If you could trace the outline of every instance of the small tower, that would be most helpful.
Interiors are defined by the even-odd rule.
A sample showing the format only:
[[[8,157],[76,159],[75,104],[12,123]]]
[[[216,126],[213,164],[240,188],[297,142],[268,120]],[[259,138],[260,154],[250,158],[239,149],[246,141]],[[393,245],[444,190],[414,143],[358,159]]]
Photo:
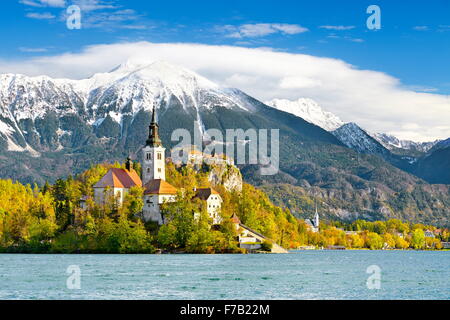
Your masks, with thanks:
[[[131,169],[133,169],[133,163],[129,155],[126,160],[125,167],[126,165],[126,170],[130,172],[131,172]]]
[[[161,140],[159,136],[159,126],[156,120],[156,113],[155,108],[153,105],[152,117],[151,122],[149,128],[149,135],[144,148],[143,149],[142,176],[142,182],[144,185],[151,180],[156,179],[160,179],[165,180],[165,149],[162,145]]]
[[[317,208],[317,203],[316,205],[314,219],[314,227],[319,228],[319,222],[320,224],[319,217],[319,216]]]

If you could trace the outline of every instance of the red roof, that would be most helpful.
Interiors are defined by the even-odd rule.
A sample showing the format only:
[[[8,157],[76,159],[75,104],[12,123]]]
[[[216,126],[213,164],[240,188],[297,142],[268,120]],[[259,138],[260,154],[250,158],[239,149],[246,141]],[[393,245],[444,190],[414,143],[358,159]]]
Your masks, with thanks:
[[[111,168],[102,178],[101,180],[94,185],[94,188],[104,188],[108,187],[121,188],[130,188],[134,186],[142,186],[142,182],[136,171],[132,169],[129,171],[125,169],[117,168]]]
[[[236,224],[241,224],[241,222],[238,216],[234,213],[232,217],[231,216],[231,221]]]
[[[144,194],[161,194],[176,195],[177,193],[177,189],[173,186],[164,180],[160,179],[153,179],[146,183],[144,187],[145,189]]]
[[[200,188],[196,190],[196,193],[194,197],[195,198],[197,197],[203,200],[207,200],[211,194],[221,195],[218,192],[212,188]]]

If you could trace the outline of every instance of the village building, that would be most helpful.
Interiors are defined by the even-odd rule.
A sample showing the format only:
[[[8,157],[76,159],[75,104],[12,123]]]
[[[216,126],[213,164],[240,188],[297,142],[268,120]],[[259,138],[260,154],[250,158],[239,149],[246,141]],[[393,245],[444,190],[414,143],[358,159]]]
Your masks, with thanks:
[[[319,231],[320,220],[317,208],[316,206],[315,214],[313,219],[305,219],[305,222],[309,230],[315,233]]]
[[[256,231],[241,223],[239,218],[236,214],[232,214],[231,221],[234,225],[238,236],[239,247],[246,249],[250,251],[254,251],[262,249],[262,242],[270,242],[272,246],[270,251],[273,253],[288,253],[288,251],[279,245],[260,233]]]
[[[424,233],[425,237],[435,238],[435,234],[430,230],[426,230]]]

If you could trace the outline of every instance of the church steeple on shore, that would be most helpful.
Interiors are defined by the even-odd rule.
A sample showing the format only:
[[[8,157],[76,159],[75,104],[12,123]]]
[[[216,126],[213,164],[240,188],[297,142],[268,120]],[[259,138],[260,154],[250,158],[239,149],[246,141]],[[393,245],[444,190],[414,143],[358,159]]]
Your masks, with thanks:
[[[160,140],[159,133],[159,126],[157,122],[156,121],[156,110],[154,105],[153,104],[152,117],[151,122],[149,128],[149,135],[147,140],[146,141],[146,146],[155,147],[161,147],[162,145],[161,138]]]

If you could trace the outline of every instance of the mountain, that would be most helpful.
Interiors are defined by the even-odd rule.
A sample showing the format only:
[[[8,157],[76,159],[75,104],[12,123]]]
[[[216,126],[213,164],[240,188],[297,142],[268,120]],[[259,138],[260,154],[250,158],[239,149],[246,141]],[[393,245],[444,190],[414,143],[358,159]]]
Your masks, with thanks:
[[[442,149],[450,147],[450,138],[447,138],[449,139],[437,141],[429,151],[431,153],[436,151],[440,149]]]
[[[384,133],[375,133],[370,135],[379,142],[386,148],[392,151],[394,151],[398,149],[402,149],[424,153],[428,152],[433,146],[439,142],[439,139],[432,142],[416,142],[409,140],[401,140],[394,136]]]
[[[385,147],[366,132],[355,123],[347,123],[338,128],[332,132],[344,145],[361,153],[373,154],[384,155],[388,155],[389,151]]]
[[[116,127],[113,131],[125,130],[137,113],[149,110],[155,103],[163,108],[171,104],[194,113],[216,106],[246,110],[251,106],[242,97],[238,91],[223,89],[206,79],[190,71],[170,65],[164,62],[158,62],[147,65],[136,65],[128,62],[107,73],[97,74],[88,79],[77,81],[65,79],[52,79],[48,77],[29,77],[9,74],[0,76],[0,131],[9,151],[35,150],[44,148],[55,150],[65,147],[64,138],[71,135],[71,130],[64,127],[63,123],[50,137],[39,131],[39,120],[54,115],[59,118],[64,117],[80,118],[85,124],[93,126],[100,131],[104,120],[109,117],[108,123]]]
[[[146,138],[151,108],[156,106],[162,124],[161,135],[168,146],[172,146],[171,133],[178,128],[203,131],[207,128],[217,128],[223,131],[228,128],[280,128],[291,136],[301,131],[303,139],[340,144],[336,138],[324,130],[297,117],[268,107],[237,89],[223,88],[191,71],[159,61],[147,64],[138,64],[128,61],[108,72],[96,74],[90,78],[81,80],[55,79],[44,76],[36,77],[8,74],[0,76],[0,152],[9,154],[0,159],[0,175],[19,179],[25,182],[41,182],[59,175],[68,174],[71,168],[77,171],[87,168],[93,161],[107,161],[131,153],[137,155]]]
[[[311,99],[307,98],[300,98],[297,100],[279,99],[275,99],[265,102],[268,106],[293,114],[330,132],[334,131],[345,124],[339,117],[332,113],[324,110],[318,103]],[[440,140],[436,140],[432,142],[416,142],[409,140],[402,140],[392,135],[384,133],[372,133],[361,129],[387,149],[395,153],[406,155],[421,155],[431,149]],[[341,139],[346,139],[342,135]],[[349,136],[347,140],[352,140]],[[373,140],[370,144],[374,144]]]
[[[319,104],[313,100],[308,98],[300,98],[297,100],[293,101],[285,99],[275,99],[266,102],[266,105],[270,106],[279,110],[293,114],[328,131],[332,131],[338,128],[345,123],[337,116],[330,112],[323,110]]]
[[[192,133],[196,130],[217,129],[224,134],[227,129],[280,129],[280,169],[277,175],[262,176],[259,165],[240,165],[245,181],[269,191],[272,200],[289,209],[299,217],[306,217],[313,208],[313,197],[321,203],[321,214],[325,218],[330,217],[350,220],[355,218],[380,219],[396,217],[417,222],[426,222],[444,225],[450,221],[450,187],[443,185],[436,186],[397,168],[387,161],[391,155],[383,156],[383,152],[390,152],[351,123],[339,131],[353,137],[353,147],[365,147],[357,151],[349,148],[334,135],[318,126],[295,115],[269,106],[237,89],[224,88],[189,70],[163,62],[140,64],[129,61],[108,72],[96,74],[89,78],[80,80],[54,79],[45,76],[35,77],[8,74],[0,76],[0,177],[17,179],[22,182],[43,184],[46,180],[53,181],[60,177],[78,173],[95,163],[122,160],[129,155],[140,160],[142,147],[147,137],[150,111],[154,105],[157,110],[161,138],[168,149],[180,142],[170,140],[174,129],[185,128]]]
[[[425,156],[419,159],[414,169],[414,173],[424,179],[433,183],[450,184],[450,137],[449,139],[443,140],[434,145]]]

